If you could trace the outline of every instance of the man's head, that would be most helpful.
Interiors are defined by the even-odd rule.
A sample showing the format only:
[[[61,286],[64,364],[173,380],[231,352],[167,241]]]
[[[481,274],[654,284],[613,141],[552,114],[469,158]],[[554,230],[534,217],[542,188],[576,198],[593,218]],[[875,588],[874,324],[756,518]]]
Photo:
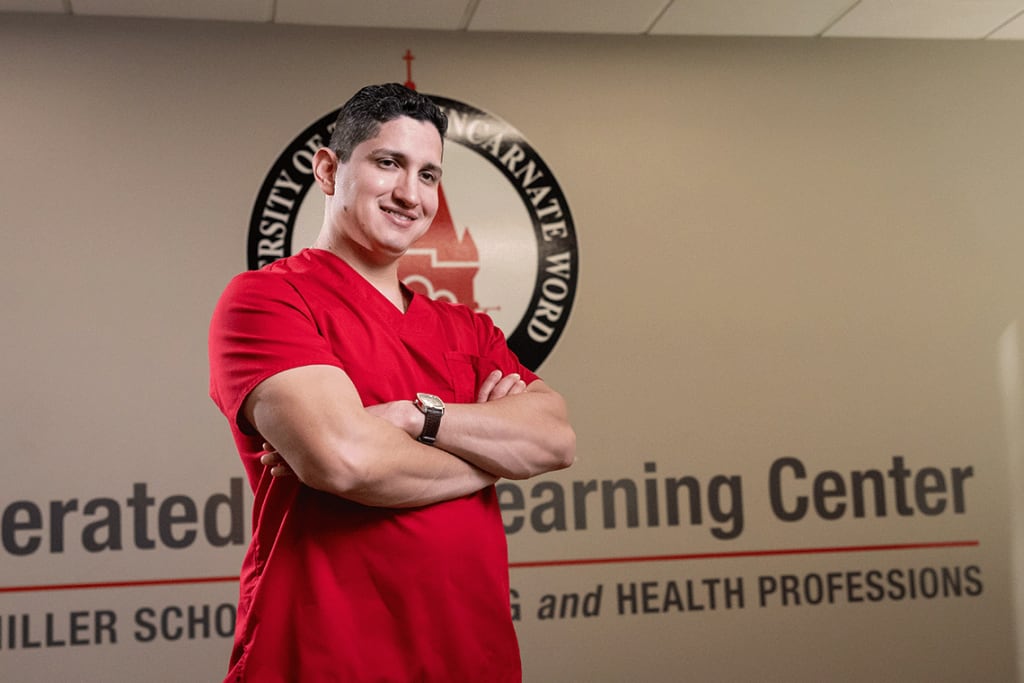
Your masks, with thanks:
[[[332,251],[356,267],[396,267],[397,260],[427,231],[438,209],[443,149],[443,135],[448,123],[442,111],[427,98],[397,84],[363,87],[342,109],[329,147],[318,149],[313,160],[314,176],[325,196],[324,221],[315,246]]]
[[[403,116],[432,124],[437,129],[442,141],[447,131],[447,117],[429,98],[399,84],[367,85],[350,98],[340,110],[329,145],[343,164],[348,162],[355,147],[367,140],[376,136],[382,124]]]

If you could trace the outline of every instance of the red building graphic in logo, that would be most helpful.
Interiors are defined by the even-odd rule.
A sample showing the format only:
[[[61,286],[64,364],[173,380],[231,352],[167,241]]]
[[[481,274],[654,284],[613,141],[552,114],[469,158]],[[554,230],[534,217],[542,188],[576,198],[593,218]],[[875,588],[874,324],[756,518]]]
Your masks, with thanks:
[[[474,291],[474,280],[479,268],[479,254],[475,243],[468,229],[459,234],[453,221],[443,189],[438,187],[438,211],[429,230],[399,261],[399,277],[411,290],[434,299],[463,304],[478,311]]]

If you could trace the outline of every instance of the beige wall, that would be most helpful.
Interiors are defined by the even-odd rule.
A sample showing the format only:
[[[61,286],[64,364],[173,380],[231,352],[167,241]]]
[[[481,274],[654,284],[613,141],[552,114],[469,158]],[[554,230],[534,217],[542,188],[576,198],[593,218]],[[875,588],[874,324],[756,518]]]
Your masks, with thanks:
[[[554,171],[570,203],[579,237],[581,278],[572,320],[541,373],[570,400],[579,439],[579,463],[556,482],[693,475],[705,483],[719,473],[743,478],[744,532],[725,542],[710,535],[712,524],[518,533],[509,538],[513,562],[966,541],[978,544],[941,549],[639,562],[511,570],[525,612],[519,624],[528,681],[823,680],[1009,680],[1015,670],[1011,568],[1011,454],[1020,452],[1019,349],[1013,342],[1022,314],[1024,101],[1016,80],[1024,69],[1024,45],[1015,43],[637,38],[380,32],[293,27],[0,15],[0,185],[6,254],[0,274],[4,319],[0,412],[7,466],[0,482],[0,512],[17,500],[127,499],[139,481],[158,499],[182,493],[204,501],[240,474],[225,426],[206,396],[205,333],[212,304],[229,277],[244,267],[248,214],[265,173],[288,141],[364,83],[405,79],[404,50],[413,49],[418,89],[479,106],[521,130]],[[209,680],[221,674],[229,642],[217,637],[139,642],[138,609],[231,603],[235,586],[216,584],[0,593],[0,668],[23,680]],[[896,515],[859,519],[782,521],[771,514],[767,472],[779,457],[797,457],[810,471],[888,470],[898,454],[911,470],[969,468],[963,513]],[[2,556],[0,586],[18,586],[228,575],[238,571],[240,547],[86,552],[69,540],[64,551]],[[967,568],[980,572],[981,595],[784,606],[757,603],[759,576]],[[652,581],[662,599],[670,583],[742,577],[748,594],[744,608],[620,616],[614,599],[617,586]],[[70,612],[117,612],[117,643],[9,650],[9,614],[68,623]],[[592,591],[604,588],[600,616],[550,621],[536,618],[542,595]],[[82,526],[69,517],[69,539]]]

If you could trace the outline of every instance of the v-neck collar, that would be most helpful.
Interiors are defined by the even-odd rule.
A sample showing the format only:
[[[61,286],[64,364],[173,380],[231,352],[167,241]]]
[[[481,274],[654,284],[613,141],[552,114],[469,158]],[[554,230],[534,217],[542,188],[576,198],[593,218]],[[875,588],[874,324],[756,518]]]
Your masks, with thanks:
[[[311,261],[315,261],[328,268],[336,274],[345,285],[345,297],[356,296],[361,300],[367,311],[372,311],[398,330],[414,333],[422,331],[427,318],[427,303],[422,295],[410,289],[403,283],[399,283],[401,290],[409,296],[409,305],[404,312],[396,306],[367,279],[342,258],[327,250],[315,248],[306,248],[301,253]]]

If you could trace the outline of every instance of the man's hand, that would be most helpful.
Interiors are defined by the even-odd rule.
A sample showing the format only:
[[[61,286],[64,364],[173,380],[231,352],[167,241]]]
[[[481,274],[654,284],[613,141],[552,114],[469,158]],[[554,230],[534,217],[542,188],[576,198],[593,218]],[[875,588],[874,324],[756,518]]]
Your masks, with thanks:
[[[271,475],[275,477],[288,476],[294,476],[294,473],[284,460],[273,447],[271,444],[264,442],[262,446],[265,452],[261,455],[260,460],[261,464],[270,468]]]
[[[503,376],[500,370],[494,370],[483,382],[478,392],[476,403],[484,403],[513,395],[517,395],[526,391],[526,384],[517,372]]]

